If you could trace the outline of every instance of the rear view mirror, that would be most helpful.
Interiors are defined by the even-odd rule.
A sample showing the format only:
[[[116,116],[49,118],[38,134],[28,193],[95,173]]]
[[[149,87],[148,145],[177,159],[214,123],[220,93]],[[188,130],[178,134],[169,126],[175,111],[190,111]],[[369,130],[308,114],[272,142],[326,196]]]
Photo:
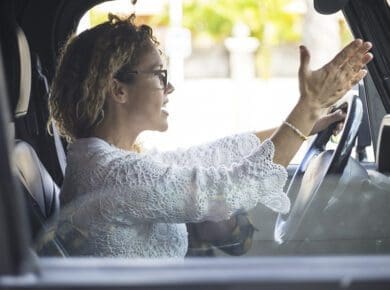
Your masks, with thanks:
[[[348,2],[350,0],[314,0],[314,6],[315,10],[321,14],[332,14],[337,12],[344,8],[344,7]]]

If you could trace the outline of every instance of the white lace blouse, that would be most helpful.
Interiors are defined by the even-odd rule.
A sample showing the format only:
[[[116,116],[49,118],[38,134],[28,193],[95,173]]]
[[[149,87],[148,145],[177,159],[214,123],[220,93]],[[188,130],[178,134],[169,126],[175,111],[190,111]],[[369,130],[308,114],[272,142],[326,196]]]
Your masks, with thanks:
[[[74,240],[65,246],[71,255],[115,256],[128,257],[184,257],[188,247],[186,227],[184,223],[207,220],[218,221],[226,219],[238,211],[246,211],[256,206],[259,202],[277,212],[285,213],[289,211],[290,202],[283,189],[287,176],[286,170],[281,166],[273,163],[274,145],[269,139],[262,143],[254,134],[246,133],[223,138],[211,143],[193,147],[188,149],[169,152],[136,153],[119,149],[98,138],[79,139],[69,146],[66,172],[61,194],[72,198],[72,202],[61,210],[60,225],[66,223],[79,232],[77,241]]]

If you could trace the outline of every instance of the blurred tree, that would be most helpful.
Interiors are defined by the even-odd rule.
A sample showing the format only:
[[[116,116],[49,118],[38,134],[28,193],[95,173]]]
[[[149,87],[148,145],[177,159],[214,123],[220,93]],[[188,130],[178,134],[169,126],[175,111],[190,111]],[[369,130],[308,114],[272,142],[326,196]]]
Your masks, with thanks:
[[[194,39],[207,37],[215,41],[221,41],[231,35],[234,24],[239,22],[248,25],[253,35],[262,41],[266,24],[272,23],[274,27],[274,33],[270,40],[275,44],[282,42],[294,42],[300,39],[300,25],[296,24],[300,22],[300,15],[286,11],[285,6],[294,0],[265,0],[261,1],[257,0],[183,0],[183,26],[189,28],[193,34]],[[168,10],[164,14],[154,16],[152,22],[156,24],[164,25],[169,23]]]
[[[269,76],[270,61],[272,49],[276,46],[282,43],[294,43],[300,41],[301,37],[302,23],[302,15],[286,10],[287,5],[295,0],[187,0],[183,0],[183,26],[191,30],[194,45],[199,46],[209,46],[218,43],[222,44],[225,38],[231,36],[233,28],[236,23],[241,23],[245,24],[250,28],[251,36],[256,37],[260,42],[260,48],[257,54],[256,61],[257,67],[261,67],[260,74],[263,78]],[[165,25],[169,24],[168,8],[165,13],[153,17],[152,22],[156,25]]]

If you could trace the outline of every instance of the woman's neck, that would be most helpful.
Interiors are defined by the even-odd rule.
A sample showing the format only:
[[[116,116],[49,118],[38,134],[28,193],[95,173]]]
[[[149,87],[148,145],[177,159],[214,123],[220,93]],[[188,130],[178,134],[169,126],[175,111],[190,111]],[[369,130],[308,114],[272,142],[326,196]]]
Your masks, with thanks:
[[[108,126],[105,121],[94,130],[92,136],[100,138],[111,144],[118,148],[130,151],[133,151],[135,142],[140,132],[137,132],[140,130],[135,130],[129,127],[121,126]]]

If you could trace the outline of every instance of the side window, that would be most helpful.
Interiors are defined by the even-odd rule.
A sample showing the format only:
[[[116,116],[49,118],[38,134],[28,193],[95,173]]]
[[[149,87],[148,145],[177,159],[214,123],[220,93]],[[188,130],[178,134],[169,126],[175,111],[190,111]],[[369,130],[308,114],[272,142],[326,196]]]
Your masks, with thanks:
[[[108,13],[123,15],[136,12],[136,23],[146,23],[152,27],[165,55],[169,81],[175,88],[164,111],[168,111],[169,130],[163,133],[145,132],[140,137],[141,150],[169,150],[204,143],[224,136],[242,132],[266,130],[280,126],[299,99],[299,87],[297,73],[299,65],[299,44],[305,44],[311,53],[311,69],[317,69],[333,58],[340,49],[352,39],[342,15],[322,16],[315,12],[311,1],[292,1],[287,0],[267,1],[250,0],[236,1],[221,0],[209,1],[145,1],[133,5],[126,1],[109,1],[94,7],[85,14],[79,24],[78,33],[107,20]],[[142,192],[142,183],[133,182],[121,162],[128,154],[114,160],[121,170],[98,172],[104,182],[107,176],[116,177],[113,189],[117,203],[102,189],[103,195],[94,185],[82,187],[86,192],[93,191],[93,198],[81,199],[62,212],[71,216],[72,226],[65,218],[58,231],[58,239],[66,242],[75,252],[91,256],[97,249],[104,248],[103,256],[118,255],[117,251],[127,246],[131,252],[141,256],[144,250],[150,255],[159,257],[160,241],[166,251],[171,250],[180,256],[245,255],[252,256],[280,254],[275,247],[274,234],[276,212],[283,213],[288,211],[290,203],[280,188],[273,187],[273,180],[258,187],[240,176],[240,185],[226,190],[232,200],[243,195],[250,201],[239,207],[238,214],[229,220],[225,220],[231,208],[220,202],[220,184],[207,183],[207,188],[192,186],[193,175],[185,176],[180,194],[165,184],[159,186],[137,167],[140,177],[152,190]],[[223,220],[227,230],[219,232],[222,227],[215,227],[215,223],[196,219],[209,209],[215,210],[218,220]],[[249,197],[254,190],[259,196],[262,191],[274,195],[271,203],[267,194],[261,202],[251,202]],[[308,144],[304,144],[291,163],[300,163]],[[156,166],[153,177],[159,178],[171,170]],[[202,203],[207,206],[197,208],[188,206],[188,197],[197,205]],[[210,189],[212,198],[197,198]],[[192,224],[182,224],[188,221],[197,221],[202,227]],[[100,218],[85,219],[86,213]],[[187,195],[194,187],[198,190],[195,194]],[[142,206],[145,200],[149,202],[146,211]],[[231,176],[221,174],[223,182]],[[273,167],[273,175],[278,176],[278,169]],[[94,241],[91,244],[80,243],[82,240]],[[130,210],[135,221],[127,218]],[[166,73],[160,78],[166,85]],[[258,204],[253,210],[249,205]],[[225,232],[232,234],[226,239]],[[172,196],[178,197],[172,203]],[[140,215],[142,223],[137,223]],[[168,162],[164,159],[159,165]],[[292,246],[291,253],[296,254]]]

